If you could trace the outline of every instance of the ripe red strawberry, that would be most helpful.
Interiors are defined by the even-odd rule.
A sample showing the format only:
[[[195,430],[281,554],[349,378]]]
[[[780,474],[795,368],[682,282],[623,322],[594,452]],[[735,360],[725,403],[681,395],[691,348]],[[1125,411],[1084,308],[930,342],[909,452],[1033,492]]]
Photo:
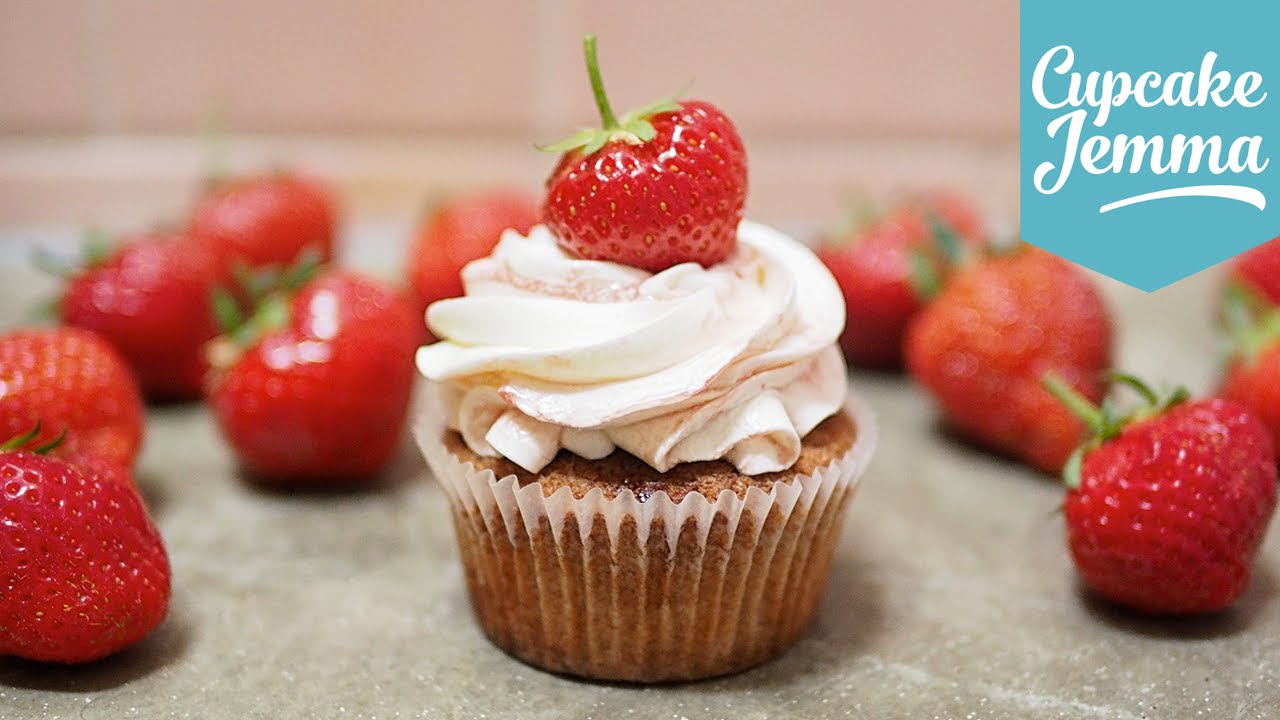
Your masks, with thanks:
[[[1232,310],[1229,299],[1228,318],[1238,318],[1232,323],[1234,333],[1232,353],[1228,360],[1221,394],[1250,408],[1269,429],[1275,446],[1280,449],[1280,309],[1269,310],[1260,319],[1242,318],[1232,312],[1243,312],[1243,308]]]
[[[433,209],[420,229],[408,257],[409,281],[419,299],[419,309],[422,313],[430,303],[443,299],[461,296],[463,292],[460,274],[464,266],[474,260],[490,254],[504,230],[511,229],[525,235],[538,221],[538,211],[534,202],[518,191],[502,189],[452,199]]]
[[[1103,371],[1111,365],[1111,322],[1101,298],[1092,283],[1073,264],[1033,247],[1024,247],[1011,254],[993,257],[954,275],[931,304],[916,317],[908,331],[905,354],[909,372],[932,393],[950,426],[968,439],[1048,472],[1058,472],[1085,432],[1084,424],[1064,409],[1041,385],[1040,379],[1051,370],[1090,399],[1096,401],[1104,394]]]
[[[290,174],[283,173],[269,176],[243,178],[216,185],[198,202],[189,221],[188,234],[208,243],[226,264],[242,263],[250,267],[290,265],[305,250],[311,249],[320,261],[327,261],[333,257],[336,229],[335,202],[329,190],[312,181]]]
[[[244,465],[261,483],[278,485],[351,484],[367,480],[386,463],[400,440],[415,371],[413,361],[422,322],[403,295],[381,283],[344,271],[329,271],[306,284],[290,298],[279,294],[268,297],[250,321],[230,336],[215,341],[216,366],[209,399],[222,432]]]
[[[1243,405],[1221,398],[1187,401],[1185,390],[1160,397],[1138,381],[1123,376],[1116,378],[1140,390],[1147,404],[1132,413],[1118,417],[1113,407],[1098,408],[1050,378],[1046,384],[1091,425],[1093,436],[1067,466],[1064,475],[1069,487],[1064,508],[1068,545],[1080,575],[1091,589],[1115,602],[1149,613],[1178,614],[1210,612],[1229,606],[1248,586],[1252,563],[1275,508],[1277,475],[1275,451],[1266,427]]]
[[[210,302],[211,290],[226,278],[216,257],[206,245],[178,235],[152,234],[125,238],[117,249],[70,276],[58,312],[63,323],[94,331],[110,342],[130,365],[146,398],[157,401],[199,399],[207,368],[203,348],[218,332]]]
[[[98,457],[73,463],[27,451],[0,450],[0,574],[0,653],[44,662],[81,663],[99,659],[132,645],[158,626],[167,614],[170,595],[170,567],[162,538],[153,524],[126,468]]]
[[[721,110],[706,102],[664,100],[616,118],[605,95],[596,57],[594,36],[588,35],[585,44],[588,70],[603,124],[602,129],[586,129],[562,142],[543,149],[565,152],[548,180],[543,218],[565,250],[581,258],[617,262],[656,272],[683,262],[696,262],[709,267],[733,253],[747,189],[747,169],[744,145],[733,125]]]
[[[1238,284],[1257,294],[1272,305],[1280,305],[1280,236],[1242,254],[1230,263],[1230,281]]]
[[[0,336],[0,437],[15,436],[40,423],[44,429],[36,443],[48,442],[64,430],[68,432],[68,441],[55,452],[60,455],[80,452],[101,457],[127,467],[131,466],[140,447],[143,433],[143,405],[136,382],[122,358],[108,343],[94,333],[78,328],[64,328],[23,330]]]
[[[984,245],[981,222],[968,203],[957,196],[937,194],[920,197],[869,224],[840,230],[821,239],[816,254],[827,265],[843,291],[848,314],[840,345],[852,365],[880,369],[895,369],[902,365],[903,341],[908,324],[949,275],[967,250],[976,250]]]

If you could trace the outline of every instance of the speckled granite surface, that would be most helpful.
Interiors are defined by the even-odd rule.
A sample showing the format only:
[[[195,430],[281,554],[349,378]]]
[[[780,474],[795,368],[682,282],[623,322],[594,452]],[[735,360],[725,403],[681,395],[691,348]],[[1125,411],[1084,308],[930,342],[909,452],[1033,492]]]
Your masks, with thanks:
[[[582,683],[548,675],[511,660],[487,643],[470,618],[444,499],[409,446],[383,486],[372,492],[341,495],[283,495],[256,491],[237,481],[231,458],[217,439],[209,418],[199,406],[153,409],[139,476],[169,546],[176,576],[172,616],[152,637],[122,655],[88,667],[64,669],[0,659],[0,718],[600,718],[739,719],[762,718],[1280,718],[1280,531],[1272,527],[1253,585],[1235,608],[1219,616],[1180,622],[1135,618],[1091,600],[1078,588],[1063,546],[1058,489],[1051,480],[964,447],[939,433],[924,396],[900,377],[853,376],[881,416],[882,448],[853,506],[821,615],[808,636],[783,659],[738,676],[687,686],[647,688]],[[1106,284],[1122,324],[1121,365],[1206,389],[1215,371],[1216,353],[1205,308],[1213,282],[1206,274],[1150,296]],[[49,285],[19,269],[13,244],[0,235],[0,323],[10,328]]]

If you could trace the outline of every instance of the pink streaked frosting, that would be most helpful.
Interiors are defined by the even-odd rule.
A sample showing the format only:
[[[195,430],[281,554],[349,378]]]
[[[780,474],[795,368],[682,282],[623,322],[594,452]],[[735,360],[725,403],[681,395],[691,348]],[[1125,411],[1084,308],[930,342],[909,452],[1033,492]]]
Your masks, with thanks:
[[[418,350],[419,371],[438,385],[450,428],[458,431],[472,451],[485,456],[503,456],[532,472],[540,471],[563,448],[589,459],[603,458],[619,446],[662,472],[681,462],[725,459],[747,475],[788,469],[799,456],[802,437],[844,405],[847,386],[845,366],[835,343],[844,323],[844,301],[831,275],[806,247],[770,228],[746,220],[740,225],[737,250],[725,261],[707,269],[689,262],[655,274],[612,263],[574,259],[561,250],[545,226],[534,227],[527,238],[509,230],[490,256],[467,265],[463,275],[466,296],[433,304],[426,315],[430,328],[443,341]]]

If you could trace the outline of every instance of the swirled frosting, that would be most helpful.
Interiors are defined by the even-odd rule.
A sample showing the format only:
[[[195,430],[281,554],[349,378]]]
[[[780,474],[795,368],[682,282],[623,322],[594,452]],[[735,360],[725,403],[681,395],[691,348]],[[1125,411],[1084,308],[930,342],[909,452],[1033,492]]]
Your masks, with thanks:
[[[438,385],[448,423],[477,455],[505,457],[533,473],[542,469],[563,448],[589,459],[601,459],[620,447],[662,472],[681,462],[725,459],[746,475],[785,470],[798,458],[803,436],[843,406],[847,387],[846,370],[835,342],[844,324],[844,301],[832,276],[807,248],[771,228],[744,220],[739,229],[737,249],[727,260],[708,268],[687,262],[655,274],[613,263],[572,258],[559,248],[547,227],[535,226],[527,238],[508,230],[490,256],[468,264],[463,273],[466,296],[434,303],[426,320],[440,342],[418,350],[419,371]]]

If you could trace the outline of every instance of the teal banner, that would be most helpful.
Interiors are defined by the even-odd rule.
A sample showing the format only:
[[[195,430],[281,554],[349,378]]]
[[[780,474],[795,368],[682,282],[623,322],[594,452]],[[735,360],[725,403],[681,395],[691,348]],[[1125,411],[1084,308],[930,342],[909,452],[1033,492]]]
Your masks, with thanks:
[[[1021,4],[1021,219],[1023,239],[1141,290],[1157,290],[1280,235],[1280,3],[1276,0],[1222,0],[1218,2],[1079,0],[1069,3],[1024,0]]]

